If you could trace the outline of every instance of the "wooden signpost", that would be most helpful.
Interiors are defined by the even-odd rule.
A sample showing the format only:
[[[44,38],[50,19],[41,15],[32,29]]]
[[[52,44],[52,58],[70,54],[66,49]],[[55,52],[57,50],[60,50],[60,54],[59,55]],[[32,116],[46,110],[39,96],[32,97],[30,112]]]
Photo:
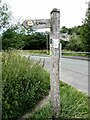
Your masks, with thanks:
[[[51,29],[50,31],[51,35],[52,45],[51,52],[52,50],[51,61],[51,76],[50,74],[51,78],[51,83],[50,81],[51,85],[51,95],[52,99],[53,111],[53,116],[54,114],[55,118],[59,118],[58,117],[60,113],[60,83],[59,76],[59,72],[60,68],[59,70],[60,56],[60,10],[56,9],[53,9],[51,12]]]
[[[28,29],[28,28],[37,29],[46,28],[50,28],[50,39],[52,44],[51,51],[52,52],[51,59],[51,67],[50,80],[51,92],[52,108],[53,106],[52,112],[53,110],[53,116],[54,118],[58,118],[60,114],[60,85],[59,74],[60,70],[59,72],[60,68],[59,66],[60,60],[60,10],[55,8],[51,11],[50,15],[50,19],[38,19],[30,20],[26,20],[23,22],[23,26]]]
[[[23,23],[23,26],[28,29],[29,28],[31,27],[33,29],[39,29],[46,28],[50,28],[50,19],[33,19],[31,20],[30,18],[29,20],[25,20]]]

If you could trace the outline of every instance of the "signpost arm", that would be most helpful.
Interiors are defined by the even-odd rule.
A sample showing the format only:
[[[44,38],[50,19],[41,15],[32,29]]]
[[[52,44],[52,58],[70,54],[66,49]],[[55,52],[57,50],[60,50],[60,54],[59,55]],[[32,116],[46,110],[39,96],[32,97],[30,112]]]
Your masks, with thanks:
[[[59,70],[60,54],[60,40],[59,42],[60,38],[59,40],[60,36],[60,10],[59,10],[55,8],[55,10],[54,8],[51,12],[51,20],[50,18],[51,22],[50,20],[51,23],[50,34],[51,32],[50,37],[52,40],[52,44],[51,53],[52,51],[51,60],[51,71],[50,78],[51,82],[50,80],[51,90],[52,105],[53,109],[53,116],[54,118],[58,118],[60,114],[60,87],[59,74]]]

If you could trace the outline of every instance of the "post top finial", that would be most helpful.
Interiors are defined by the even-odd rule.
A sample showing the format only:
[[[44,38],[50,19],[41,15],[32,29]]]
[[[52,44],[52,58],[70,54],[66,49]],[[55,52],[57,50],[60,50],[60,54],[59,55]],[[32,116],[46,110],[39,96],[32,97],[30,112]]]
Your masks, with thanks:
[[[51,11],[51,15],[53,12],[57,12],[60,13],[60,10],[56,8],[55,8]]]

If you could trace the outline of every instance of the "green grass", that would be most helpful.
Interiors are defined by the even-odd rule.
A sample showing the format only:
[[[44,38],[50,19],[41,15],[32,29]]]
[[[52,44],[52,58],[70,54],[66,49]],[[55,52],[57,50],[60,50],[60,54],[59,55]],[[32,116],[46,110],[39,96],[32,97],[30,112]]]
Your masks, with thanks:
[[[68,119],[73,118],[88,118],[88,96],[85,94],[80,92],[76,89],[62,82],[60,82],[60,117],[63,118],[70,118]],[[46,120],[50,118],[52,118],[52,109],[51,100],[47,105],[43,107],[39,110],[30,118],[28,119],[31,120],[44,120],[42,119]]]
[[[62,53],[63,56],[79,56],[86,57],[90,57],[90,55],[88,54],[83,54],[71,53]]]
[[[42,99],[49,93],[50,87],[50,82],[49,73],[40,66],[39,63],[34,62],[31,60],[23,57],[19,55],[18,54],[16,51],[10,51],[6,52],[3,52],[2,55],[2,80],[3,84],[2,99],[3,103],[2,101],[3,106],[2,109],[3,113],[2,120],[7,120],[12,119],[10,120],[15,120],[23,115],[29,111],[27,110],[32,110],[33,107]]]
[[[20,52],[23,54],[30,54],[28,53],[33,54],[44,54],[49,55],[49,54],[47,50],[21,50]],[[17,50],[18,52],[20,51],[18,50]]]
[[[86,57],[90,57],[90,53],[86,54],[87,53],[82,53],[76,52],[75,54],[75,51],[71,51],[63,50],[62,53],[62,55],[69,56],[81,56]]]
[[[0,51],[0,111],[2,111],[2,53]]]

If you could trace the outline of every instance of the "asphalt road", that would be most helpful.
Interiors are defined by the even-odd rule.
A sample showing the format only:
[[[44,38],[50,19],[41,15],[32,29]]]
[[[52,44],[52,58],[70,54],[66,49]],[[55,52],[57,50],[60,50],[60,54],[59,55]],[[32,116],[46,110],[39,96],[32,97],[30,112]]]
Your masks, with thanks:
[[[88,64],[90,64],[90,61],[84,60],[73,59],[67,58],[62,58],[61,61],[61,72],[60,79],[66,83],[67,83],[72,86],[83,92],[86,92],[84,93],[88,94],[88,82],[90,74],[89,75],[88,68]],[[46,56],[26,56],[29,57],[35,61],[39,61],[44,68],[46,69],[50,72],[51,65],[50,64],[50,57]]]
[[[88,94],[88,77],[89,79],[88,75],[89,77],[88,68],[88,62],[90,65],[90,61],[81,60],[73,59],[66,58],[62,58],[62,62],[61,69],[62,67],[61,72],[61,79],[65,82],[71,85],[84,92]]]

